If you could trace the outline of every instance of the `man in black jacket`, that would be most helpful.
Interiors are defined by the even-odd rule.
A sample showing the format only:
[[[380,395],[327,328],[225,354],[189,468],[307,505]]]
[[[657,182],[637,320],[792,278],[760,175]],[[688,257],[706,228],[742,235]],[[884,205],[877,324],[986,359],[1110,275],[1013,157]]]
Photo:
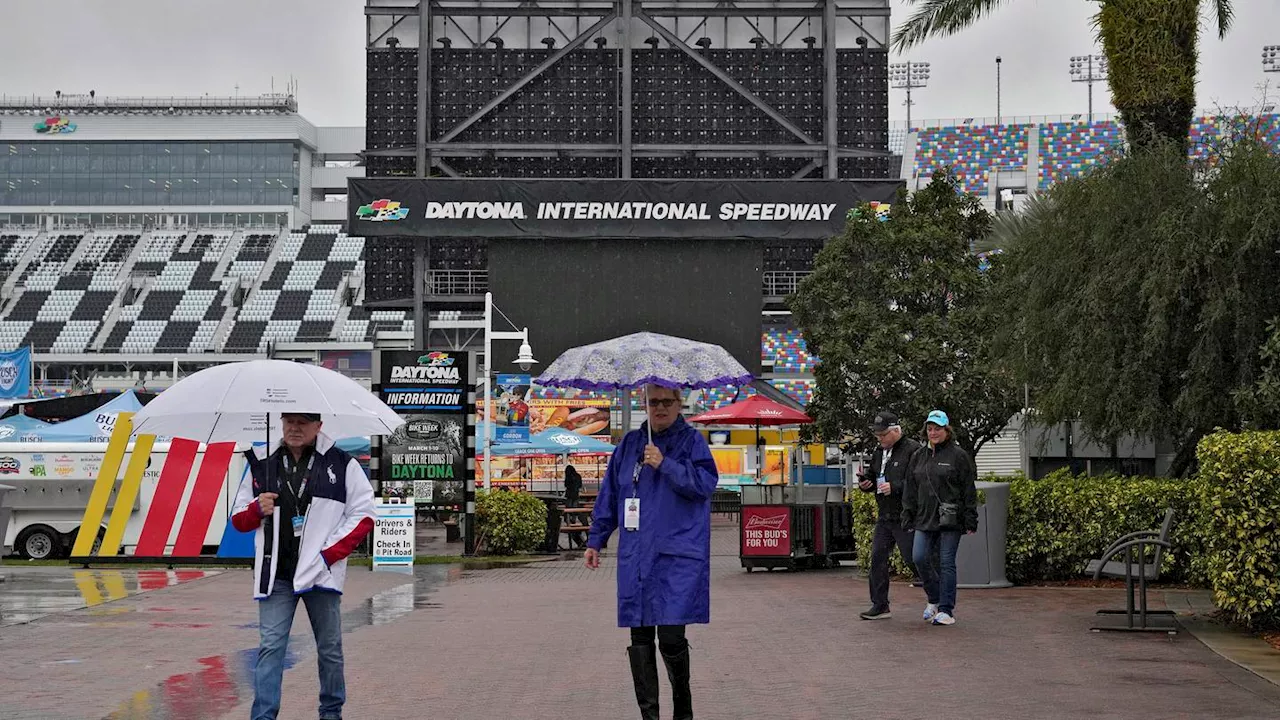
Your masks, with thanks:
[[[865,492],[875,492],[878,509],[878,516],[873,535],[871,555],[870,582],[871,608],[859,615],[863,620],[884,619],[891,617],[889,605],[889,561],[895,543],[908,566],[912,564],[913,533],[901,525],[902,499],[909,459],[921,447],[919,443],[904,436],[897,416],[890,412],[880,412],[874,419],[871,429],[880,444],[865,475],[859,475],[859,489]]]

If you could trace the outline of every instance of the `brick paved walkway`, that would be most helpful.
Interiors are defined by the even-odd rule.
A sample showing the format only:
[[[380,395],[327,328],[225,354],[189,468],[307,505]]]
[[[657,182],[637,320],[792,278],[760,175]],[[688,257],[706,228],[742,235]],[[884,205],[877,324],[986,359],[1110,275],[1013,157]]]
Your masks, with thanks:
[[[1274,718],[1280,716],[1280,689],[1218,657],[1190,636],[1090,634],[1094,608],[1123,602],[1121,592],[1106,590],[1024,588],[995,591],[961,591],[956,627],[930,627],[919,620],[920,590],[894,585],[895,618],[863,623],[855,615],[867,605],[866,581],[848,570],[800,573],[744,573],[731,553],[714,558],[712,625],[692,627],[694,704],[698,719],[785,718],[1182,718]],[[415,579],[353,569],[345,604],[348,718],[541,719],[565,717],[606,720],[636,718],[625,654],[626,632],[615,627],[614,578],[610,561],[594,574],[573,561],[482,571],[420,566]],[[82,610],[0,630],[1,718],[238,718],[247,718],[252,693],[247,684],[248,657],[256,645],[253,604],[247,600],[244,571],[232,572],[108,604],[113,616],[93,617]],[[283,719],[316,717],[316,669],[301,616],[295,624],[296,663],[285,675]],[[669,692],[663,679],[663,712],[669,718]],[[715,546],[721,553],[727,543],[719,532]]]

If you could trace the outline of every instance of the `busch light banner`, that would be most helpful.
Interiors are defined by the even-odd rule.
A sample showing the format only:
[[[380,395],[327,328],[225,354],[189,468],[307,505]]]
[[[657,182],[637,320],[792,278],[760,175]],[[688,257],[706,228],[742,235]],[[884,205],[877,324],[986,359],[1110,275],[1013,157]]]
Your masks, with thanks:
[[[382,439],[379,494],[383,501],[435,505],[457,505],[463,502],[467,470],[466,441],[471,431],[468,427],[469,355],[463,351],[381,351],[379,397],[407,421],[392,434]]]
[[[7,352],[0,352],[0,399],[19,399],[29,397],[31,382],[31,348],[27,347]]]
[[[609,179],[557,180],[360,178],[350,178],[349,183],[349,232],[364,236],[416,236],[500,239],[568,238],[587,239],[652,237],[747,239],[824,239],[841,233],[848,212],[868,202],[892,203],[903,182],[894,180],[732,180],[631,180]]]

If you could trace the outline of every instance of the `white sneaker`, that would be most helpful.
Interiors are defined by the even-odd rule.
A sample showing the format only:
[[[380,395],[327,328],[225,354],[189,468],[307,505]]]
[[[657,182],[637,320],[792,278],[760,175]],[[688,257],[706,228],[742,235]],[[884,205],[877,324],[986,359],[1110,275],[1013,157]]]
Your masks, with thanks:
[[[938,613],[938,605],[930,603],[926,605],[923,615],[923,619],[926,621],[932,621]]]
[[[954,625],[956,622],[955,618],[946,612],[938,612],[932,619],[932,624],[937,625],[948,625],[946,626]]]

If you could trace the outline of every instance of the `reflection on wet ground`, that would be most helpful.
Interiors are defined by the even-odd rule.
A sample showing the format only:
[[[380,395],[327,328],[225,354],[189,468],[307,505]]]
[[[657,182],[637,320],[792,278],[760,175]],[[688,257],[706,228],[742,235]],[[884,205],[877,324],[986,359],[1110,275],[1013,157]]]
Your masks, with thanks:
[[[99,606],[134,595],[217,574],[217,571],[189,570],[131,570],[125,569],[73,570],[49,567],[21,568],[6,568],[7,581],[0,588],[0,627],[28,623],[45,616],[88,608],[93,617],[129,611]]]
[[[103,720],[209,720],[220,717],[253,696],[253,675],[257,660],[257,646],[233,653],[199,659],[201,671],[171,676],[156,689],[139,691]],[[415,610],[439,607],[427,600],[436,587],[461,579],[463,570],[458,566],[425,565],[416,567],[412,577],[405,575],[405,582],[346,609],[343,614],[343,633],[350,633],[362,627],[387,624]],[[316,653],[308,623],[295,616],[294,631],[291,635],[284,667],[288,670]],[[305,606],[299,602],[297,613],[305,615]],[[256,628],[255,624],[242,627]]]

